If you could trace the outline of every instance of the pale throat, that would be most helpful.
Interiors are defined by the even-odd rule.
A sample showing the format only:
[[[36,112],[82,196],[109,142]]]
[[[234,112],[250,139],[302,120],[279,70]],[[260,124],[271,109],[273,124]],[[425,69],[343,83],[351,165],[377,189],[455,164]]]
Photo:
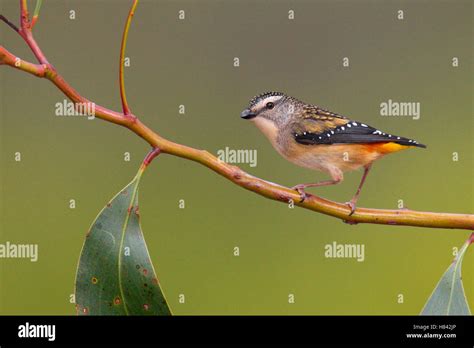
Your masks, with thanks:
[[[255,124],[266,137],[268,138],[275,149],[279,150],[277,142],[278,133],[278,129],[274,122],[262,117],[257,117],[251,120],[255,123]]]

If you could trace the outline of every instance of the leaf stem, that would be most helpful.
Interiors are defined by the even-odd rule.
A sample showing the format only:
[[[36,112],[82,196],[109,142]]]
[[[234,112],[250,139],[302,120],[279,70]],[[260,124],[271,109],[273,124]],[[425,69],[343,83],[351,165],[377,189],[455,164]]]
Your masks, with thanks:
[[[29,31],[31,28],[29,19],[29,15],[27,5],[27,0],[19,0],[20,2],[20,28],[19,32],[23,37],[22,32],[24,32]]]
[[[161,150],[158,148],[153,148],[146,156],[143,161],[142,165],[145,169],[153,160],[153,159],[161,153]]]

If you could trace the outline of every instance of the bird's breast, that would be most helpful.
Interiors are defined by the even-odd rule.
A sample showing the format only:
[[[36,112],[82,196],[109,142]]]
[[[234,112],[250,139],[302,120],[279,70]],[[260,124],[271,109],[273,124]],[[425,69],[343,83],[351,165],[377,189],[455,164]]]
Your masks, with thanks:
[[[385,154],[377,148],[367,144],[353,144],[349,145],[345,144],[319,145],[302,145],[295,142],[288,146],[286,152],[282,155],[287,159],[297,165],[307,168],[320,171],[329,172],[334,168],[345,171],[355,170],[371,163]]]

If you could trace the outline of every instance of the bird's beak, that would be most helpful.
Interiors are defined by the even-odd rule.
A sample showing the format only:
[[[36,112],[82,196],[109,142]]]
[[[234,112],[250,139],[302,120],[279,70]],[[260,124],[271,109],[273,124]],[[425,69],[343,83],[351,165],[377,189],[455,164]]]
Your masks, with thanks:
[[[249,109],[246,109],[241,112],[241,118],[246,119],[251,119],[257,116],[258,115]]]

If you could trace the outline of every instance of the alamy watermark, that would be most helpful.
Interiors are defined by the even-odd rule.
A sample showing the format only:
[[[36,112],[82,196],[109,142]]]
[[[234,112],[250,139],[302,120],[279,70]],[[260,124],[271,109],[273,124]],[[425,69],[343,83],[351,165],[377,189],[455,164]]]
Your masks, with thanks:
[[[65,99],[61,102],[57,102],[55,105],[55,116],[86,116],[88,120],[93,120],[95,117],[95,102],[74,103]]]
[[[250,167],[257,167],[257,150],[253,149],[254,150],[248,149],[232,149],[226,146],[225,149],[218,149],[217,154],[218,160],[224,162],[234,164],[249,164]]]
[[[8,241],[0,245],[0,258],[21,258],[30,259],[31,262],[36,262],[38,259],[38,244],[17,244],[11,243]]]
[[[27,322],[23,325],[19,325],[18,330],[18,338],[45,338],[49,341],[55,341],[55,336],[56,338],[55,332],[56,332],[55,328],[56,328],[54,324],[47,325],[47,324],[42,325],[32,324]]]
[[[420,102],[402,102],[392,101],[390,98],[388,101],[380,103],[380,116],[404,116],[411,117],[415,120],[420,119],[421,113],[421,107]]]
[[[324,248],[325,252],[324,254],[326,258],[353,258],[362,263],[365,259],[365,244],[340,244],[334,241],[330,244],[326,244]]]

